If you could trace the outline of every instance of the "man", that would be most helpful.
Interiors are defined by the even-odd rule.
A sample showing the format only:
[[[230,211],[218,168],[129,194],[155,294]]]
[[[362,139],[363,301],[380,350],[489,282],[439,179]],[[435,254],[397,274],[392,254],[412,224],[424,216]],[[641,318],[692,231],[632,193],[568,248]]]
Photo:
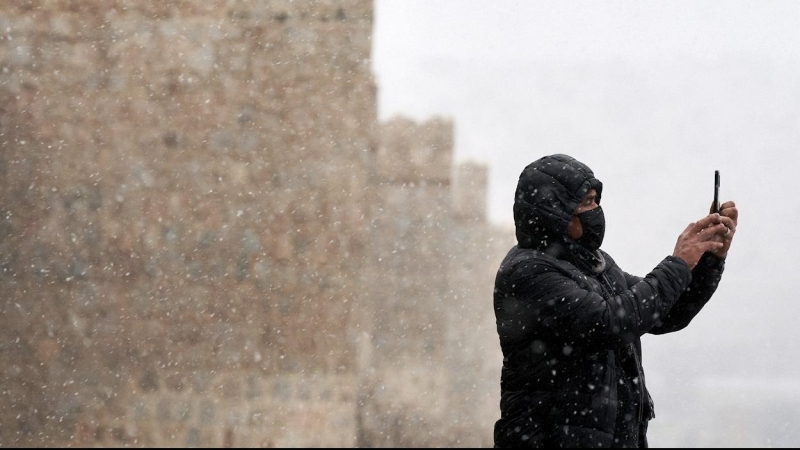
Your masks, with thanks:
[[[718,214],[713,213],[688,226],[678,239],[674,253],[663,260],[644,279],[623,272],[609,255],[600,250],[606,225],[601,207],[602,184],[587,166],[565,154],[541,158],[526,168],[520,177],[514,208],[518,244],[508,253],[497,274],[494,303],[499,336],[504,357],[501,386],[501,419],[495,424],[496,447],[646,447],[647,424],[654,416],[653,404],[647,390],[641,360],[641,336],[646,333],[664,334],[685,328],[714,293],[723,272],[724,262],[736,231],[738,212],[733,202],[723,203]]]

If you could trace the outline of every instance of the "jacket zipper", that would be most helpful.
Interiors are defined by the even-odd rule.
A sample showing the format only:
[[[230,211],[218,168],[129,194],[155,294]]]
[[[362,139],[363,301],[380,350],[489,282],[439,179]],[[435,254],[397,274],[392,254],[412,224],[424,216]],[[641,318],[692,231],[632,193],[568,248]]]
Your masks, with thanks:
[[[639,391],[638,418],[639,423],[641,423],[643,419],[644,400],[644,382],[643,378],[642,367],[634,343],[630,344],[635,361],[637,370],[638,380],[637,386]],[[602,275],[601,287],[613,298],[613,286],[604,272]]]
[[[643,419],[644,400],[644,383],[642,371],[641,369],[642,367],[637,354],[636,349],[634,344],[630,344],[632,347],[633,353],[637,367],[638,377],[638,386],[640,401],[638,407],[638,415],[639,423],[641,423]]]

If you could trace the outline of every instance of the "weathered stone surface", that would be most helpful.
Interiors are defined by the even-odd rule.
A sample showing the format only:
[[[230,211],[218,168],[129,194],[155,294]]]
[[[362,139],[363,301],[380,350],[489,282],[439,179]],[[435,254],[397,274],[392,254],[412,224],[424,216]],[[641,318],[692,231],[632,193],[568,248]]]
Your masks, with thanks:
[[[490,361],[492,332],[485,307],[497,248],[487,243],[495,232],[485,221],[485,168],[453,169],[453,123],[440,117],[419,125],[402,118],[377,126],[376,88],[370,69],[373,6],[370,0],[7,0],[0,9],[0,446],[254,446],[487,445],[496,404],[483,393],[497,389]]]
[[[170,400],[137,409],[134,429],[117,422],[126,404],[165,392],[206,396],[226,402],[245,402],[263,395],[258,383],[247,385],[248,377],[299,371],[325,373],[352,370],[355,351],[346,344],[349,307],[327,308],[331,295],[354,296],[356,271],[343,272],[333,262],[348,257],[354,270],[361,266],[368,236],[363,216],[345,223],[321,210],[362,211],[369,162],[361,155],[375,145],[374,125],[353,128],[350,123],[375,124],[375,93],[368,65],[372,2],[236,2],[226,1],[73,0],[36,2],[5,1],[0,17],[0,195],[3,212],[1,233],[3,313],[0,334],[3,344],[24,336],[25,357],[5,350],[0,355],[0,387],[19,400],[0,405],[0,424],[24,423],[25,434],[10,426],[0,426],[0,443],[7,445],[64,444],[82,419],[94,421],[99,443],[132,443],[151,420],[179,423],[245,415],[228,408],[215,416],[212,402],[195,413]],[[164,430],[155,425],[149,442],[192,446],[203,440],[202,429]],[[349,235],[358,248],[327,247],[325,261],[316,257],[318,243],[336,241],[340,232]],[[351,168],[313,184],[316,160]],[[87,387],[73,405],[55,399],[71,379]],[[321,279],[351,278],[347,292],[322,285]],[[291,305],[291,314],[279,314],[261,303]],[[281,330],[280,339],[263,341],[261,330]],[[369,93],[342,103],[339,92]],[[91,387],[84,384],[91,372],[99,376]],[[26,389],[24,383],[47,385],[47,389]],[[220,383],[219,372],[227,371],[228,381]],[[64,433],[43,433],[44,429],[59,428]],[[281,173],[287,182],[271,183]],[[22,377],[11,378],[15,366]],[[95,405],[89,398],[107,399]]]
[[[494,273],[505,251],[506,239],[492,240],[501,233],[486,222],[486,167],[475,164],[453,165],[453,126],[448,120],[437,118],[418,124],[403,118],[396,118],[381,127],[381,140],[371,190],[374,196],[371,206],[372,263],[367,275],[382,281],[373,287],[371,297],[380,301],[365,308],[370,321],[367,326],[360,377],[363,388],[359,395],[364,404],[359,413],[359,442],[365,446],[466,446],[490,446],[499,392],[496,385],[500,359],[494,345],[494,322],[490,307]]]

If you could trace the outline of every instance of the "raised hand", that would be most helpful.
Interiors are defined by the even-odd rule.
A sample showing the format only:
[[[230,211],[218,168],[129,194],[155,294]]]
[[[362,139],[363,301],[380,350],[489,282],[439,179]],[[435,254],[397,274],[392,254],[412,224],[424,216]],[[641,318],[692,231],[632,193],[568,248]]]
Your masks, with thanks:
[[[722,223],[726,225],[727,229],[726,233],[717,236],[716,240],[724,245],[719,248],[711,250],[714,255],[720,258],[724,259],[726,258],[737,228],[738,222],[738,209],[733,201],[724,202],[720,207],[720,214]],[[713,211],[713,204],[712,206],[712,213]]]
[[[724,243],[717,239],[717,237],[725,234],[729,229],[723,221],[723,216],[717,213],[713,213],[696,222],[690,223],[684,231],[678,238],[673,255],[685,261],[690,269],[694,269],[702,256],[706,251],[717,252],[724,248]],[[731,220],[725,216],[724,219]]]

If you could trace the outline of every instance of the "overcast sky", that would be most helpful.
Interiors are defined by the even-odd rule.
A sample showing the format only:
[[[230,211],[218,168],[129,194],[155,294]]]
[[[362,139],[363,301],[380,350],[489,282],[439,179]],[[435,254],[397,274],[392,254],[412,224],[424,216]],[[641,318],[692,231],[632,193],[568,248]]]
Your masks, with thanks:
[[[373,66],[377,77],[381,120],[400,113],[422,121],[437,113],[454,118],[456,126],[456,159],[486,161],[491,167],[490,212],[493,222],[511,224],[514,187],[524,166],[546,154],[567,153],[588,164],[605,184],[603,202],[608,224],[604,247],[626,271],[643,276],[673,250],[676,238],[688,223],[705,215],[712,198],[714,169],[722,172],[722,197],[735,200],[741,212],[740,226],[718,294],[689,329],[675,335],[645,338],[645,358],[651,383],[666,391],[673,390],[671,375],[677,371],[682,378],[719,377],[797,381],[800,357],[796,259],[800,251],[800,210],[794,202],[800,148],[800,1],[564,1],[377,0]]]

